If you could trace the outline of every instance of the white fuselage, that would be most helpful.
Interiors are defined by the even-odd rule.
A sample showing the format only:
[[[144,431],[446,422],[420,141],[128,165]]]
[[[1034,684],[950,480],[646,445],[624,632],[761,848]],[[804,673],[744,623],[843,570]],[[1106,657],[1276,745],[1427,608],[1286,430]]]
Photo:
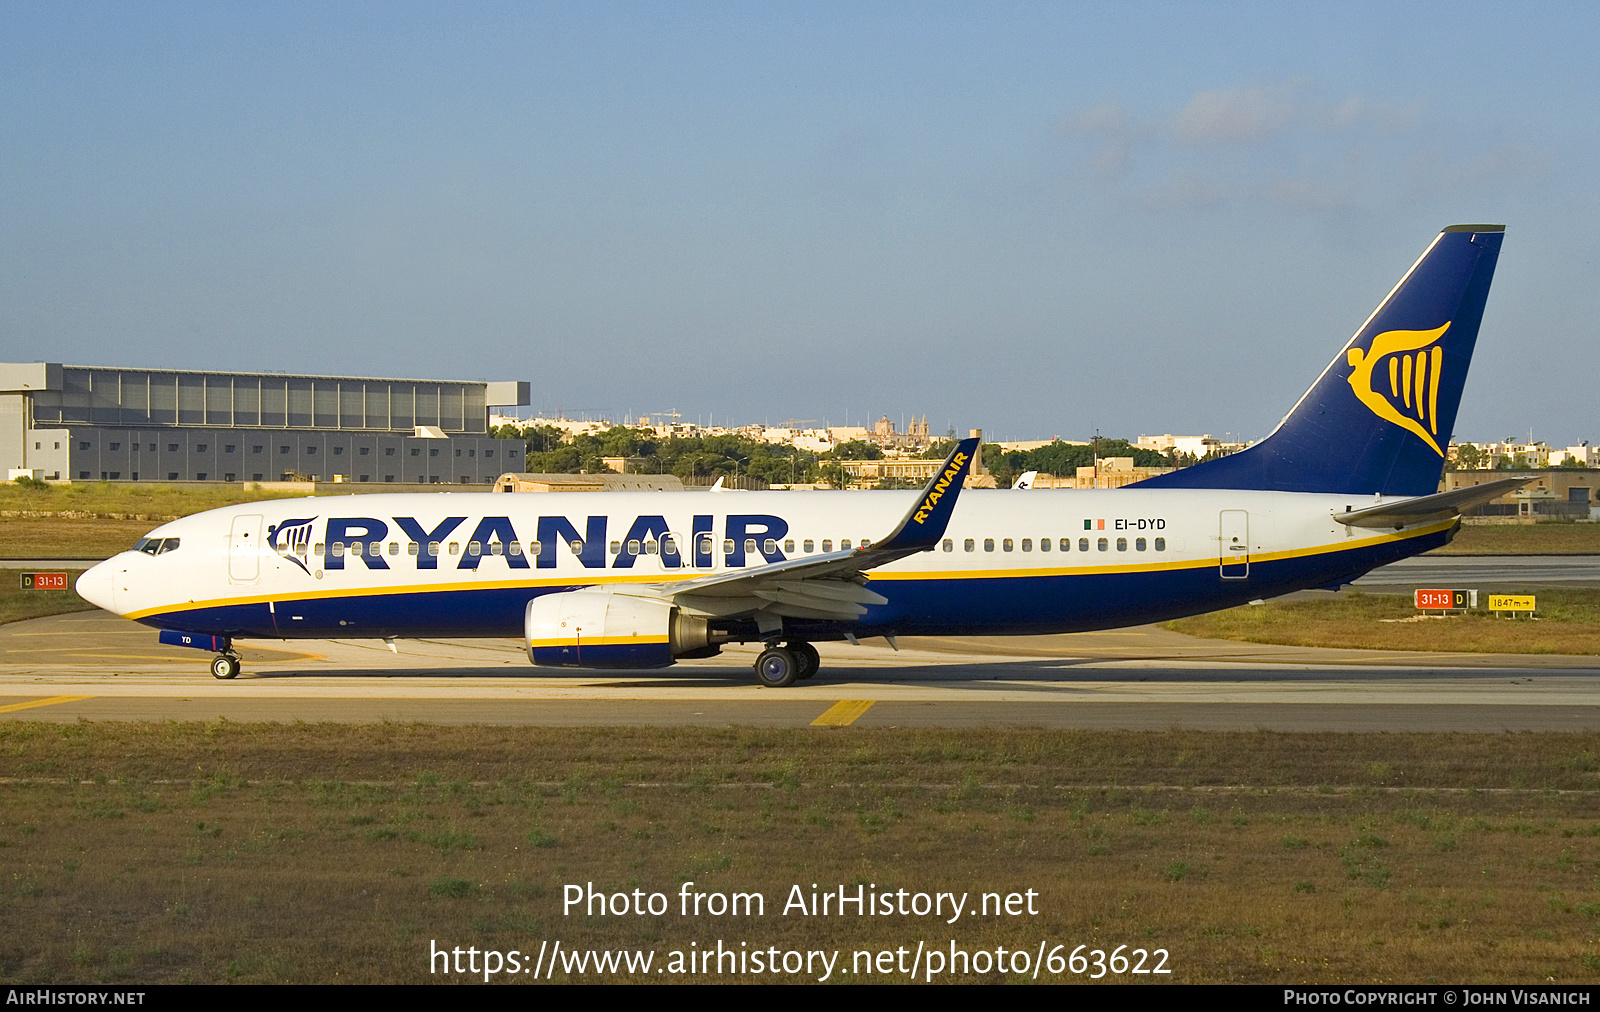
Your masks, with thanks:
[[[93,568],[80,581],[80,594],[104,608],[157,627],[232,637],[517,636],[528,600],[541,594],[587,586],[658,585],[861,545],[889,533],[917,492],[703,492],[377,494],[274,500],[214,510],[165,524],[149,533],[160,554],[127,551]],[[1068,631],[1136,624],[1350,580],[1374,567],[1447,542],[1454,520],[1380,532],[1339,524],[1333,515],[1375,503],[1371,496],[1186,489],[1046,490],[965,490],[938,547],[866,573],[871,589],[888,599],[850,626],[821,622],[803,631],[814,640],[853,634],[993,634]]]

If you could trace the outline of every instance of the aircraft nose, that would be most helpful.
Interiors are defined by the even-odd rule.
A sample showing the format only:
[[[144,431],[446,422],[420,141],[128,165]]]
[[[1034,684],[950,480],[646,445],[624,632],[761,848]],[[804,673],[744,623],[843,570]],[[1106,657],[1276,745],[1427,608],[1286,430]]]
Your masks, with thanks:
[[[114,559],[101,562],[82,573],[78,578],[75,585],[76,593],[85,600],[105,610],[116,613],[114,605]]]

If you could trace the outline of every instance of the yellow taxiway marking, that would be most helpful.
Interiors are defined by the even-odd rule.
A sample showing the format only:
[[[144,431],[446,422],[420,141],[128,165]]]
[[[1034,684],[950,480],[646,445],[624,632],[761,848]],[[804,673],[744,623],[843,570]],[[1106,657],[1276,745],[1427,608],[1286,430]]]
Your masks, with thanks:
[[[874,700],[841,700],[826,710],[812,722],[812,726],[849,726],[875,704]]]
[[[78,701],[94,697],[84,695],[63,695],[39,699],[31,701],[0,706],[0,712],[8,712]]]

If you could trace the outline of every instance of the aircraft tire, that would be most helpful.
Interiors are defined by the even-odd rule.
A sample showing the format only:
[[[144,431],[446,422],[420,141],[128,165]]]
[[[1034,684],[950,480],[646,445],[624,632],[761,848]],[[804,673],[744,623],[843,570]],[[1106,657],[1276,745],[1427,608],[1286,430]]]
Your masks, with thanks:
[[[807,641],[795,641],[785,644],[786,649],[793,653],[799,663],[799,670],[796,675],[796,681],[807,680],[816,675],[820,667],[820,657],[815,647]]]
[[[227,654],[218,654],[211,663],[211,672],[216,679],[227,680],[235,678],[240,672],[240,662],[237,657]]]
[[[793,652],[782,647],[771,647],[761,652],[753,667],[758,681],[763,687],[780,688],[792,685],[800,669],[800,663]]]

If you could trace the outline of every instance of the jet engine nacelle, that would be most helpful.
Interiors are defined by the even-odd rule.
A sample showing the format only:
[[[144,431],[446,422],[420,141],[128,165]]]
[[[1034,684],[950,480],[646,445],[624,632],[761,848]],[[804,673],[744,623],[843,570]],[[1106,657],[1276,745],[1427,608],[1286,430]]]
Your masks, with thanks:
[[[680,656],[709,657],[717,652],[705,619],[682,615],[670,602],[654,598],[620,594],[610,588],[588,588],[542,595],[530,601],[525,612],[525,641],[530,660],[534,665],[597,668],[648,668],[669,666]]]

